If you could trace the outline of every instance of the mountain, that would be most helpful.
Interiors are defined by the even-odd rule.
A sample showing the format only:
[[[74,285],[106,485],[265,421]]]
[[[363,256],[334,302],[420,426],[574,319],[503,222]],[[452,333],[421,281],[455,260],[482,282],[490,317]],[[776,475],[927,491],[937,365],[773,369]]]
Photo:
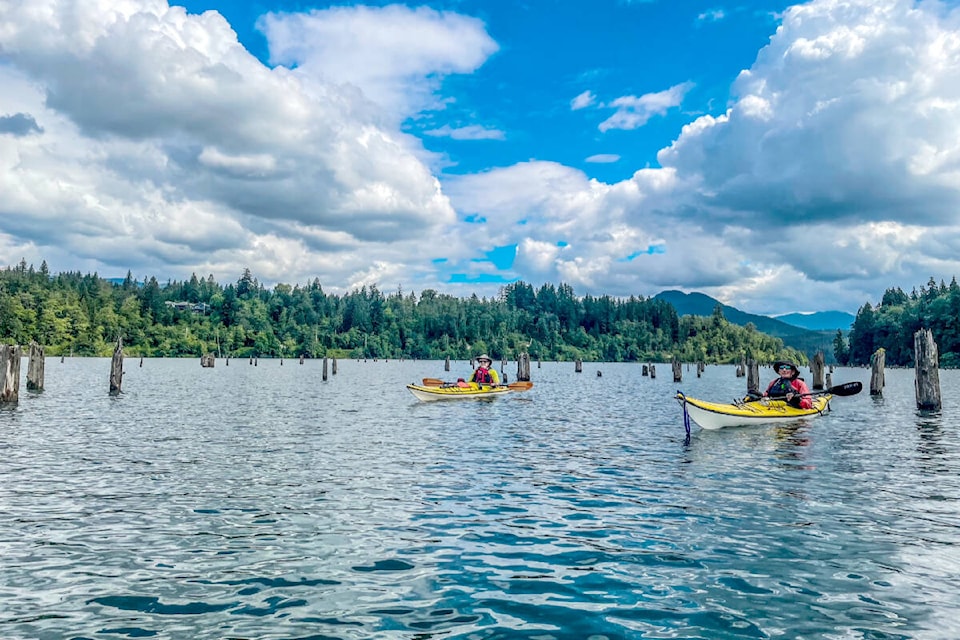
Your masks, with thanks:
[[[680,316],[689,315],[708,316],[712,315],[716,306],[720,305],[725,319],[734,324],[742,326],[752,323],[758,331],[783,340],[784,344],[802,351],[812,358],[817,351],[823,351],[825,360],[829,364],[833,359],[833,341],[837,330],[812,330],[785,322],[779,319],[747,313],[733,307],[721,303],[712,297],[696,292],[688,294],[675,290],[668,290],[657,294],[654,299],[665,301],[672,305]]]
[[[848,332],[856,318],[850,313],[838,311],[828,311],[805,314],[791,313],[773,317],[782,322],[798,327],[816,331],[833,331],[840,330]]]

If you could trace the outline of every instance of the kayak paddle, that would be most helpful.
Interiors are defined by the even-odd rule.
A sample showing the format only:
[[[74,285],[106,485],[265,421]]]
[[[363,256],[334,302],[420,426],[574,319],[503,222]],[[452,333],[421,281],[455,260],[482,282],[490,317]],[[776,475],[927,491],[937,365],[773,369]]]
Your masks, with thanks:
[[[807,396],[824,395],[830,394],[836,396],[843,397],[855,395],[861,392],[863,386],[861,382],[857,381],[854,381],[831,387],[825,390],[807,394],[802,394]]]

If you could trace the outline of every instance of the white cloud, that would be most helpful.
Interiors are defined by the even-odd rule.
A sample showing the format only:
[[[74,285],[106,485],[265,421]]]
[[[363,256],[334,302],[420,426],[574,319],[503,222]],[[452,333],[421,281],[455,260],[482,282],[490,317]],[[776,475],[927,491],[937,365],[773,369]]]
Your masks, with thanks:
[[[571,110],[580,110],[591,106],[595,104],[597,100],[596,95],[591,91],[587,90],[575,97],[571,102]]]
[[[643,126],[652,116],[663,115],[670,109],[681,105],[684,97],[693,87],[693,83],[685,82],[660,92],[650,93],[639,97],[633,96],[627,96],[619,97],[609,104],[618,110],[599,125],[599,130],[603,132],[613,129],[635,129]]]
[[[434,95],[444,75],[473,72],[499,48],[478,19],[455,13],[436,11],[427,7],[412,9],[398,4],[380,8],[363,6],[338,7],[306,13],[268,14],[261,19],[259,25],[269,40],[272,62],[298,68],[296,72],[326,86],[344,84],[356,86],[372,101],[384,107],[392,116],[407,116],[429,108],[442,108],[442,102]]]
[[[447,137],[458,140],[504,140],[506,137],[503,131],[496,129],[488,128],[478,125],[470,125],[462,127],[450,127],[448,124],[438,128],[424,131],[424,135],[435,137]]]
[[[457,249],[449,233],[456,216],[415,139],[401,133],[395,124],[412,101],[390,102],[409,87],[424,100],[438,75],[473,70],[496,48],[477,20],[425,10],[359,8],[269,17],[265,23],[278,58],[300,63],[296,70],[266,67],[245,50],[226,21],[215,11],[196,16],[159,0],[129,0],[101,3],[73,0],[46,0],[42,5],[0,0],[0,114],[23,114],[3,122],[23,135],[0,135],[0,246],[4,263],[68,256],[61,268],[89,267],[103,274],[130,269],[176,278],[207,269],[226,279],[250,266],[264,282],[318,277],[345,286],[370,276],[370,255],[378,255],[379,273],[416,273],[424,241]],[[358,74],[356,86],[324,76],[337,47],[352,47],[345,65],[376,63],[374,75]],[[326,41],[320,48],[295,47],[282,36],[321,34],[339,27],[355,29],[356,40]],[[361,53],[357,46],[378,47],[371,29],[381,29],[379,51]]]
[[[618,162],[620,160],[620,156],[617,154],[597,154],[587,157],[585,161],[589,163],[595,163],[606,164]]]

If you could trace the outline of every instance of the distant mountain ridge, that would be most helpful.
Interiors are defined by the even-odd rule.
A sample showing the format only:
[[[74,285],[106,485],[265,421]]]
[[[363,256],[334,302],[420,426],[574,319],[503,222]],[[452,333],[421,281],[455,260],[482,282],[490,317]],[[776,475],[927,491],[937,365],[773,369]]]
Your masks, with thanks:
[[[845,332],[849,331],[856,317],[850,313],[839,311],[826,311],[807,314],[793,313],[773,316],[773,318],[794,326],[816,331],[832,331],[841,330]]]
[[[677,290],[669,290],[656,294],[653,299],[664,301],[672,305],[680,316],[686,315],[709,316],[713,314],[715,308],[719,304],[727,321],[740,326],[752,323],[758,331],[783,340],[784,344],[802,351],[811,357],[818,351],[824,351],[825,361],[830,362],[833,358],[833,340],[837,329],[827,330],[814,330],[788,323],[780,319],[747,313],[728,305],[723,304],[708,295],[697,292],[687,294]]]

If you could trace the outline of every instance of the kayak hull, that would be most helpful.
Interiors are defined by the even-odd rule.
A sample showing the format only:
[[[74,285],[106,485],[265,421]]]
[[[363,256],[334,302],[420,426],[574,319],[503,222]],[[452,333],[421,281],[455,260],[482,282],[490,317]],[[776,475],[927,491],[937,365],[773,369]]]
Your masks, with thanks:
[[[781,400],[766,399],[750,402],[716,403],[692,398],[678,392],[677,398],[687,415],[703,429],[713,430],[722,428],[757,424],[784,423],[818,416],[830,412],[829,402],[833,395],[827,394],[813,398],[813,407],[809,409],[798,409]]]
[[[428,386],[412,384],[406,385],[407,389],[418,399],[422,401],[457,400],[470,399],[491,398],[511,393],[511,388],[504,386],[479,385],[475,383],[467,383],[462,386],[455,384],[448,384],[440,386]]]

